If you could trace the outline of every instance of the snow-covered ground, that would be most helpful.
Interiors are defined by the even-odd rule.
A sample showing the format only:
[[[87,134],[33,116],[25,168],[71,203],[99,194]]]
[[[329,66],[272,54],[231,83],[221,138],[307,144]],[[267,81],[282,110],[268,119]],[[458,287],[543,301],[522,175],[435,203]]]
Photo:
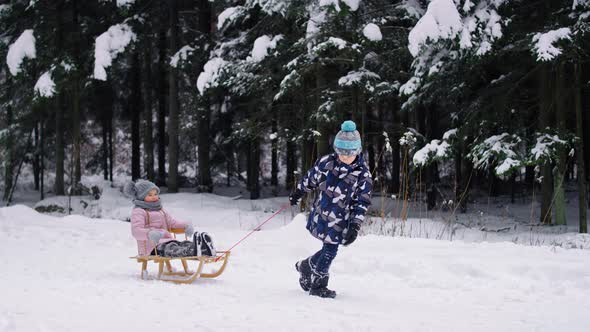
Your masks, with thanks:
[[[299,288],[293,262],[315,252],[322,244],[306,233],[304,214],[292,219],[289,211],[283,212],[233,250],[227,270],[218,279],[200,280],[190,285],[177,285],[155,280],[139,280],[140,265],[128,258],[137,252],[128,223],[110,219],[92,219],[77,215],[57,217],[40,214],[23,205],[0,209],[0,275],[0,331],[238,331],[350,331],[588,331],[587,316],[590,311],[590,251],[547,246],[523,246],[509,242],[479,243],[371,235],[362,236],[352,247],[342,247],[333,264],[330,285],[340,294],[333,300],[310,297]],[[218,247],[226,249],[273,213],[269,205],[279,206],[285,198],[258,203],[211,195],[184,194],[162,195],[166,208],[178,218],[192,222],[197,230],[205,230],[214,234]]]

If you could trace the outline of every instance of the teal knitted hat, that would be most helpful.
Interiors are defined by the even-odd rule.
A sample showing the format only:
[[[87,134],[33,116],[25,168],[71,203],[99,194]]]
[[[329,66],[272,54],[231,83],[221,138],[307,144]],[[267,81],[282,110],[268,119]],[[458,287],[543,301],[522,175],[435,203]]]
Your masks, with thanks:
[[[335,150],[337,154],[347,156],[354,156],[358,155],[361,151],[361,140],[360,133],[356,129],[356,124],[352,121],[348,120],[343,122],[341,126],[341,130],[336,135],[333,145]]]

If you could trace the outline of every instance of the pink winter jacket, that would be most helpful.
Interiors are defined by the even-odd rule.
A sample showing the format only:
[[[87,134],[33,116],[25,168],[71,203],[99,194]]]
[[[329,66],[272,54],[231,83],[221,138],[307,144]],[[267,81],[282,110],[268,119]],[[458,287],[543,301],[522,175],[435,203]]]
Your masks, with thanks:
[[[131,231],[133,236],[137,241],[139,256],[149,255],[155,247],[154,243],[148,240],[148,232],[151,230],[160,230],[163,234],[163,235],[158,244],[174,240],[174,237],[167,231],[172,228],[185,228],[187,224],[177,220],[164,210],[154,211],[150,211],[139,208],[135,208],[132,210],[131,221]]]

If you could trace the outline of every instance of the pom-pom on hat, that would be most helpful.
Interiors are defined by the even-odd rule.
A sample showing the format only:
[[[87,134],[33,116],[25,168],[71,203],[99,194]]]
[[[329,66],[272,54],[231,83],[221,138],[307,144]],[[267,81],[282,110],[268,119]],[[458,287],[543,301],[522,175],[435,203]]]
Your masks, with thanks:
[[[337,134],[335,138],[333,146],[337,154],[347,156],[354,156],[358,155],[361,151],[361,140],[360,133],[356,129],[356,125],[353,121],[347,120],[342,123],[341,129]]]
[[[154,189],[157,190],[158,195],[161,192],[158,186],[151,182],[146,180],[139,180],[135,183],[131,181],[125,184],[123,189],[123,193],[130,198],[139,200],[143,201],[150,191]]]

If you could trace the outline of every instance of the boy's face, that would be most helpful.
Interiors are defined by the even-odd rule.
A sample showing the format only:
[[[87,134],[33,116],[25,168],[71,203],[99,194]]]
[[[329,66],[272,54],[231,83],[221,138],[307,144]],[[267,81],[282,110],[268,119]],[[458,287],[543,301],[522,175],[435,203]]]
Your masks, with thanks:
[[[343,155],[338,155],[340,161],[341,161],[346,164],[350,165],[356,158],[356,155],[349,156]]]
[[[152,189],[145,198],[144,201],[149,202],[157,202],[159,199],[158,193],[156,189]]]

